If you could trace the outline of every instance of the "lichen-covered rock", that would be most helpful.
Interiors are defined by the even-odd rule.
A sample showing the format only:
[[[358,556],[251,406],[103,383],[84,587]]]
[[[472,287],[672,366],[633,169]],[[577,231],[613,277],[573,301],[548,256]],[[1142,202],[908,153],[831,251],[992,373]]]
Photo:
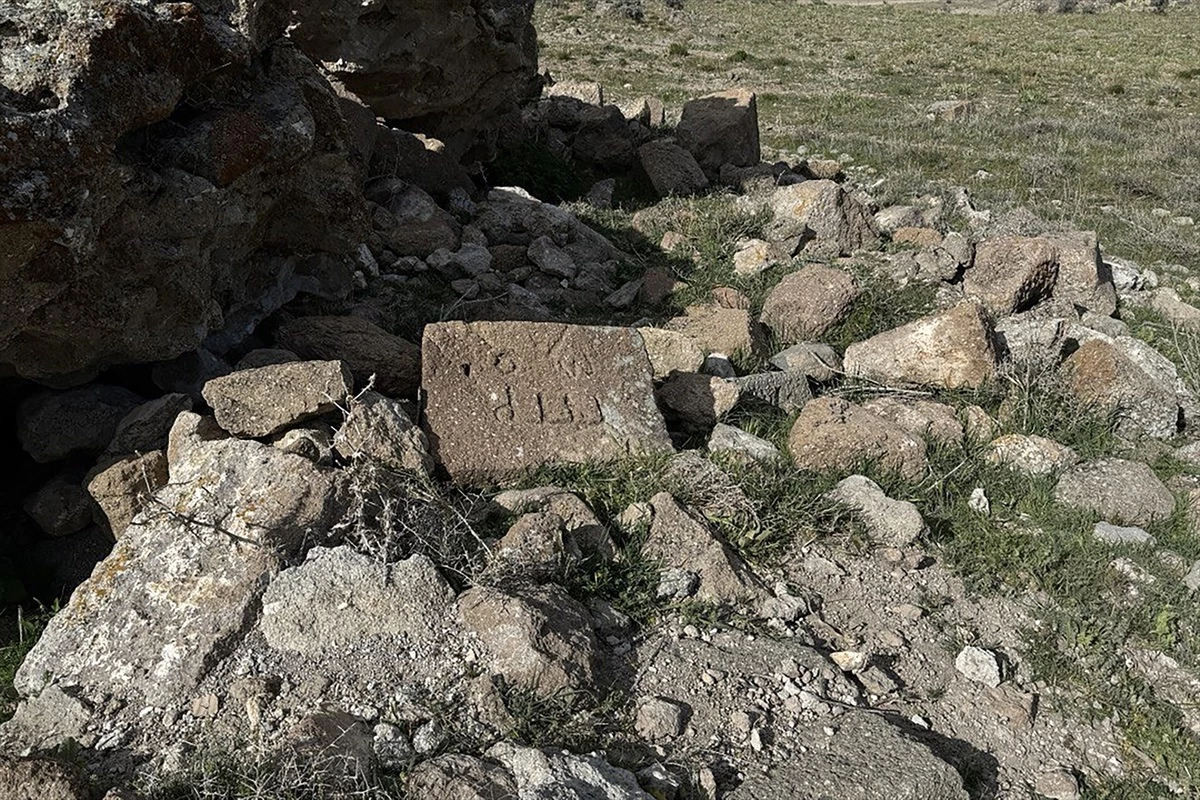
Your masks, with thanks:
[[[1078,457],[1073,449],[1044,437],[1033,435],[1009,434],[996,439],[989,444],[985,457],[989,463],[1003,465],[1030,475],[1046,475],[1074,463]]]
[[[760,349],[763,337],[759,326],[747,309],[727,308],[716,305],[696,305],[687,307],[684,314],[670,319],[666,324],[667,329],[680,332],[692,338],[705,353],[719,352],[729,355],[755,353]]]
[[[814,180],[777,188],[769,203],[774,215],[768,232],[771,239],[776,241],[787,240],[834,255],[848,255],[860,249],[872,249],[878,246],[879,238],[873,219],[866,208],[845,191],[841,185],[829,180]]]
[[[184,707],[207,672],[247,628],[271,575],[306,542],[327,531],[340,514],[336,477],[305,460],[257,442],[226,438],[212,420],[189,413],[181,414],[172,431],[169,448],[170,482],[156,494],[154,502],[134,519],[111,553],[75,592],[66,608],[54,617],[19,671],[14,685],[27,704],[37,704],[53,686],[65,689],[91,709],[110,701],[127,706]],[[53,735],[52,729],[28,732],[29,737]]]
[[[1117,298],[1110,267],[1101,258],[1098,238],[1095,232],[1071,232],[1050,235],[1046,237],[1057,249],[1058,276],[1053,293],[1054,297],[1068,300],[1078,306],[1103,316],[1110,316],[1116,311]]]
[[[310,550],[304,563],[277,575],[263,595],[260,627],[271,648],[298,653],[336,653],[369,640],[401,640],[410,646],[438,638],[443,626],[458,627],[453,617],[453,590],[426,556],[416,555],[394,563],[386,563],[343,546]]]
[[[208,382],[204,389],[204,397],[222,428],[238,436],[263,437],[277,433],[293,425],[333,411],[351,394],[351,377],[344,363],[339,361],[311,361],[287,363],[240,371]]]
[[[366,392],[351,402],[345,419],[334,437],[333,446],[342,457],[348,459],[366,456],[391,469],[410,470],[425,474],[431,473],[433,464],[425,434],[409,417],[401,403],[374,392]]]
[[[1096,333],[1082,343],[1062,364],[1061,371],[1071,392],[1085,405],[1101,411],[1115,413],[1118,430],[1126,434],[1139,434],[1161,439],[1170,438],[1178,432],[1181,416],[1186,426],[1196,418],[1196,399],[1179,377],[1175,367],[1149,345],[1130,336],[1109,337]]]
[[[503,764],[512,775],[517,789],[517,796],[522,800],[652,800],[652,796],[641,789],[635,776],[628,771],[611,765],[598,754],[576,755],[551,749],[541,750],[501,741],[486,752],[487,757]]]
[[[845,353],[844,365],[847,375],[889,385],[947,388],[979,388],[994,376],[997,362],[992,326],[987,313],[975,303],[965,302],[950,309],[851,345]]]
[[[862,403],[863,408],[894,422],[914,435],[928,440],[950,445],[961,444],[965,435],[964,428],[953,408],[938,402],[920,398],[906,398],[884,395]]]
[[[516,115],[517,104],[538,94],[536,36],[531,21],[534,0],[418,0],[414,2],[363,5],[359,0],[310,0],[288,4],[292,25],[288,34],[312,60],[325,64],[333,76],[376,113],[406,130],[428,134],[444,141],[451,156],[457,159],[479,140],[492,138],[505,117]]]
[[[705,355],[694,339],[681,332],[657,328],[644,327],[638,329],[642,337],[650,362],[654,378],[665,378],[673,372],[697,372],[704,362]]]
[[[196,347],[212,333],[216,344],[229,346],[299,291],[336,294],[348,291],[353,270],[350,257],[365,232],[364,208],[336,97],[316,67],[280,36],[288,20],[279,4],[220,6],[208,13],[196,5],[115,1],[102,7],[65,0],[15,0],[0,45],[0,163],[0,363],[29,378],[77,381],[108,365],[169,359]]]
[[[965,273],[962,290],[969,296],[976,297],[994,314],[1003,315],[1028,309],[1052,293],[1058,277],[1058,250],[1048,239],[1011,236],[987,240],[976,246],[974,266]]]

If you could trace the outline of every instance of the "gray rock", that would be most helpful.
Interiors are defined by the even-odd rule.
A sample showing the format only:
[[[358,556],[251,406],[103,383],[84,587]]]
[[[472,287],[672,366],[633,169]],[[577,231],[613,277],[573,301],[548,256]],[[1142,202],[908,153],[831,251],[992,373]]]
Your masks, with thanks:
[[[63,691],[60,687],[52,685],[35,698],[21,703],[9,723],[5,727],[6,734],[28,743],[39,749],[52,750],[72,740],[79,741],[85,738],[88,726],[92,718],[94,709],[89,705]],[[30,800],[43,796],[38,794],[24,796]],[[4,798],[4,789],[0,787],[0,798]]]
[[[928,530],[920,513],[913,503],[889,498],[879,485],[864,476],[854,475],[841,480],[827,497],[858,511],[873,538],[890,546],[901,546],[911,544]]]
[[[180,415],[173,427],[168,450],[171,482],[159,491],[152,506],[143,511],[62,611],[53,618],[17,674],[15,685],[21,696],[32,702],[51,686],[59,686],[87,704],[110,698],[127,705],[185,706],[204,676],[245,630],[269,580],[287,558],[318,533],[324,534],[340,514],[335,475],[317,469],[311,462],[256,442],[226,438],[213,421],[188,412]]]
[[[1001,662],[995,653],[987,649],[974,646],[965,646],[955,658],[955,667],[957,671],[969,680],[994,688],[998,687],[1003,681],[1003,672]]]
[[[422,258],[440,249],[457,250],[461,244],[462,227],[450,213],[439,206],[429,194],[415,185],[398,183],[392,186],[386,204],[374,206],[371,210],[371,225],[388,249],[400,256],[413,256]]]
[[[569,255],[556,245],[554,241],[548,236],[542,236],[531,242],[527,254],[530,261],[546,274],[561,278],[573,278],[579,269]]]
[[[1081,787],[1078,779],[1069,771],[1065,769],[1056,769],[1038,775],[1034,782],[1034,788],[1037,794],[1049,800],[1078,800],[1081,796]]]
[[[562,520],[567,546],[584,553],[610,558],[615,557],[615,545],[607,530],[589,507],[578,496],[559,487],[548,486],[525,490],[509,490],[501,493],[492,499],[493,505],[507,513],[518,515],[539,512],[550,512]]]
[[[576,158],[585,163],[593,164],[609,171],[628,170],[632,165],[635,153],[632,132],[623,115],[616,106],[587,107],[580,112],[580,123],[574,138],[572,150]]]
[[[736,378],[735,382],[744,397],[750,397],[773,406],[788,413],[801,409],[814,397],[806,374],[799,372],[766,372]]]
[[[826,344],[811,342],[802,342],[777,353],[769,362],[778,369],[787,372],[801,372],[813,380],[822,383],[831,381],[842,372],[842,359],[832,347]]]
[[[670,140],[653,140],[641,146],[637,152],[638,159],[641,169],[647,176],[658,197],[681,196],[689,196],[706,190],[709,186],[709,180],[692,153]]]
[[[352,785],[371,780],[374,773],[372,738],[371,732],[363,722],[350,714],[336,709],[327,709],[305,716],[289,729],[287,735],[288,747],[307,763],[313,772],[313,785]]]
[[[44,485],[34,493],[25,499],[24,510],[38,525],[47,534],[53,537],[65,536],[82,530],[93,521],[93,503],[87,492],[79,485],[57,477]]]
[[[654,517],[643,552],[664,567],[689,570],[699,575],[700,585],[696,595],[699,599],[730,603],[762,596],[765,592],[759,580],[737,554],[719,539],[707,524],[694,517],[668,493],[662,491],[651,499]]]
[[[1140,527],[1127,527],[1114,525],[1106,522],[1099,522],[1094,526],[1093,535],[1096,540],[1109,544],[1120,545],[1148,545],[1153,546],[1157,543],[1155,538]]]
[[[333,446],[342,458],[351,459],[362,457],[370,458],[391,469],[410,470],[424,474],[431,474],[433,464],[425,433],[412,422],[401,403],[373,392],[365,392],[351,401],[344,421],[334,437]]]
[[[549,574],[561,564],[566,550],[563,519],[552,512],[534,512],[525,514],[517,519],[493,549],[493,557],[497,561],[527,574]],[[573,554],[577,559],[582,554],[577,550]]]
[[[190,396],[180,393],[172,393],[138,406],[121,419],[107,449],[108,453],[121,455],[147,452],[165,448],[170,430],[180,412],[191,411],[193,403]]]
[[[285,431],[272,440],[272,444],[283,452],[302,456],[321,466],[328,466],[332,464],[334,447],[333,443],[334,433],[331,427],[323,423],[314,423]]]
[[[444,625],[453,625],[454,591],[426,556],[418,555],[390,564],[362,555],[346,545],[334,548],[312,548],[303,564],[278,574],[263,595],[260,627],[269,645],[274,649],[309,654],[336,653],[369,640],[401,641],[412,647],[435,640]]]
[[[278,433],[294,425],[336,410],[352,392],[352,377],[342,361],[311,361],[280,364],[242,371],[209,381],[204,388],[204,399],[213,409],[217,421],[223,429],[238,436],[263,437]]]
[[[1047,235],[1047,237],[1057,250],[1058,276],[1053,297],[1066,299],[1075,305],[1105,317],[1111,316],[1117,308],[1117,297],[1111,270],[1101,257],[1097,234],[1093,232],[1073,232]]]
[[[1175,511],[1175,498],[1145,463],[1110,458],[1087,462],[1072,469],[1061,477],[1055,489],[1055,500],[1067,505],[1095,512],[1108,522],[1125,525],[1145,526],[1168,517]]]
[[[484,663],[493,675],[499,675],[512,686],[530,687],[543,696],[570,689],[587,690],[594,688],[597,677],[596,669],[597,645],[587,610],[556,585],[547,584],[515,592],[492,587],[476,586],[463,593],[458,600],[458,607],[467,630],[477,635],[487,652]]]
[[[487,757],[503,764],[513,776],[519,800],[654,800],[651,796],[641,789],[634,775],[626,770],[612,766],[597,755],[575,755],[562,751],[540,750],[506,742],[502,742],[491,747],[486,753]]]
[[[98,454],[106,448],[123,418],[143,402],[143,398],[123,387],[94,384],[63,392],[41,392],[22,401],[18,407],[16,419],[17,436],[26,452],[38,463],[50,463],[78,453],[88,455]]]
[[[768,229],[768,238],[774,241],[794,241],[800,246],[830,255],[848,255],[860,249],[873,249],[878,246],[879,236],[869,211],[839,184],[826,180],[813,180],[776,189],[770,201],[774,217]]]
[[[705,357],[704,361],[699,371],[705,374],[724,379],[732,379],[737,377],[737,372],[735,367],[729,357],[721,353],[712,353]]]
[[[438,756],[418,764],[409,773],[406,788],[413,798],[437,798],[441,800],[519,800],[516,786],[509,771],[498,764],[466,755],[451,754]]]
[[[839,722],[832,737],[827,737],[818,729],[807,736],[809,741],[821,741],[821,746],[808,747],[796,753],[771,773],[747,770],[745,782],[725,796],[730,800],[821,800],[826,797],[844,800],[967,800],[968,796],[957,770],[933,754],[928,747],[879,716],[868,714],[850,714]]]
[[[396,30],[424,32],[419,36],[380,36],[379,21],[352,0],[317,3],[298,2],[290,9],[288,37],[315,62],[330,64],[330,74],[370,108],[375,116],[386,118],[397,127],[426,132],[445,142],[448,155],[456,162],[479,140],[493,138],[498,127],[516,115],[517,105],[536,96],[539,85],[537,79],[536,36],[531,22],[532,0],[472,2],[457,0],[431,5],[406,5],[392,10],[386,23]]]
[[[1192,592],[1196,592],[1200,591],[1200,559],[1192,564],[1190,569],[1183,579],[1184,585]]]
[[[686,706],[667,698],[647,696],[638,699],[636,706],[634,729],[640,737],[652,742],[664,742],[673,740],[683,733],[690,711]]]
[[[718,423],[713,429],[708,441],[708,452],[715,454],[722,453],[747,460],[767,463],[777,462],[784,457],[777,447],[770,442],[733,426]]]
[[[235,365],[235,370],[251,369],[259,367],[292,362],[302,360],[298,355],[290,350],[282,348],[257,348],[246,353]]]
[[[994,327],[997,343],[1010,361],[1041,363],[1056,361],[1064,345],[1069,318],[1060,316],[1049,316],[1043,311],[1044,305],[1025,313],[1013,315],[997,320]]]
[[[154,384],[164,392],[175,394],[185,394],[198,403],[203,403],[202,391],[204,386],[209,380],[226,375],[233,371],[229,364],[208,350],[203,348],[187,352],[168,361],[164,361],[155,365],[151,374]]]

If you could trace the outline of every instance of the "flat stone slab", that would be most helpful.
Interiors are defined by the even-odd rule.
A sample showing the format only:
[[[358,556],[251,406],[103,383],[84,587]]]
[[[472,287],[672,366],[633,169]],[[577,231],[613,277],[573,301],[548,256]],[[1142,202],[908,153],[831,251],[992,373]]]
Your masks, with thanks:
[[[447,322],[427,326],[423,343],[423,385],[426,396],[424,420],[433,454],[455,480],[466,482],[504,477],[548,463],[576,463],[617,458],[630,454],[671,449],[663,417],[655,403],[650,364],[641,335],[634,329],[523,322]]]

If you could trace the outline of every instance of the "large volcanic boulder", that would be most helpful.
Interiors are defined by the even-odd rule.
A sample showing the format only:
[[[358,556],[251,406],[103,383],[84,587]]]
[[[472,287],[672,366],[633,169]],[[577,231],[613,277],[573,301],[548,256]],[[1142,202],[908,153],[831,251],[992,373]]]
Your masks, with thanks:
[[[531,20],[534,0],[303,0],[295,1],[290,36],[309,55],[381,117],[406,130],[432,135],[444,141],[451,156],[460,157],[484,135],[492,134],[508,114],[515,121],[519,102],[537,95],[540,88],[537,76],[536,36]]]
[[[353,273],[352,255],[366,232],[364,205],[346,144],[346,127],[335,96],[315,65],[281,35],[288,21],[280,3],[232,4],[233,11],[202,11],[230,4],[149,3],[130,0],[0,0],[0,320],[0,375],[10,371],[38,380],[77,381],[110,364],[168,359],[194,348],[212,333],[215,348],[237,340],[262,318],[301,291],[329,294],[346,290]]]

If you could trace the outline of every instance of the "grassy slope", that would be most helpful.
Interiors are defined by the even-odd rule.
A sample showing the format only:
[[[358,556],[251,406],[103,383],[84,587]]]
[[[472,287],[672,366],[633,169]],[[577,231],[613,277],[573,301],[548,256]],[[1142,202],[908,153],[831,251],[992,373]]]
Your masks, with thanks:
[[[1200,99],[1200,10],[1188,9],[1164,15],[963,16],[901,8],[812,6],[778,0],[733,3],[692,1],[683,24],[667,24],[656,4],[644,25],[586,17],[578,5],[541,7],[542,62],[559,78],[601,80],[615,101],[656,93],[677,109],[687,98],[740,83],[758,90],[766,156],[795,160],[801,153],[837,156],[863,170],[856,174],[886,203],[957,184],[969,186],[979,206],[1002,212],[1024,205],[1051,221],[1098,230],[1107,251],[1150,264],[1162,260],[1194,265],[1200,257],[1200,230],[1173,224],[1154,209],[1200,218],[1200,136],[1194,130]],[[1190,797],[1200,793],[1200,742],[1182,729],[1178,708],[1161,698],[1123,662],[1131,647],[1149,647],[1194,665],[1197,609],[1171,568],[1149,551],[1124,552],[1157,580],[1132,599],[1109,566],[1118,551],[1091,540],[1092,515],[1067,511],[1053,501],[1053,479],[1028,479],[982,464],[977,447],[937,451],[930,479],[914,487],[877,475],[893,495],[916,501],[935,530],[934,538],[972,586],[983,591],[1049,597],[1041,629],[1031,632],[1026,656],[1051,684],[1079,700],[1080,714],[1113,718],[1129,733],[1129,747]],[[836,518],[820,508],[816,484],[826,487],[839,476],[804,476],[787,469],[764,480],[739,474],[767,523],[755,542],[736,542],[749,558],[777,555],[792,537],[827,534]],[[1036,375],[974,398],[995,413],[1002,394],[1016,395],[1022,410],[1005,429],[1052,436],[1090,458],[1114,453],[1109,421],[1073,406]],[[729,227],[719,201],[704,201],[714,213],[687,216],[695,230],[676,224],[697,246],[699,264],[677,270],[698,293],[731,279],[759,302],[766,288],[733,280],[715,230]],[[1200,555],[1200,546],[1181,503],[1180,512],[1152,532],[1188,562]],[[979,113],[967,124],[933,123],[923,113],[929,101],[956,97],[974,100]],[[1143,798],[1164,796],[1162,788],[1136,779],[1089,788],[1089,797]],[[870,318],[843,326],[851,340],[906,309],[882,297],[862,305]],[[782,443],[789,419],[742,414],[735,423]],[[586,495],[621,481],[622,467],[612,467],[606,480],[597,475],[558,475]],[[994,515],[981,518],[965,502],[974,486],[988,486]],[[1164,479],[1187,469],[1163,459],[1154,465]],[[1196,347],[1190,336],[1183,347],[1164,348],[1171,358]],[[611,584],[600,589],[621,606],[618,587]]]
[[[667,22],[662,4],[653,1],[645,23],[592,17],[578,3],[540,4],[537,14],[542,64],[558,78],[600,80],[616,102],[646,94],[661,95],[674,110],[692,96],[741,84],[758,90],[766,157],[797,158],[797,152],[851,157],[868,182],[883,181],[875,191],[881,202],[903,201],[917,191],[967,185],[980,206],[1004,209],[1024,204],[1043,217],[1099,231],[1108,252],[1141,261],[1193,261],[1200,256],[1200,227],[1182,227],[1152,213],[1158,208],[1200,220],[1200,136],[1196,132],[1200,98],[1200,7],[1182,8],[1164,15],[1121,12],[1097,15],[959,15],[888,6],[837,7],[782,0],[689,0],[687,15],[677,24]],[[951,98],[971,99],[979,112],[966,124],[934,123],[924,116],[929,102]],[[984,180],[973,177],[982,169],[992,174]]]

